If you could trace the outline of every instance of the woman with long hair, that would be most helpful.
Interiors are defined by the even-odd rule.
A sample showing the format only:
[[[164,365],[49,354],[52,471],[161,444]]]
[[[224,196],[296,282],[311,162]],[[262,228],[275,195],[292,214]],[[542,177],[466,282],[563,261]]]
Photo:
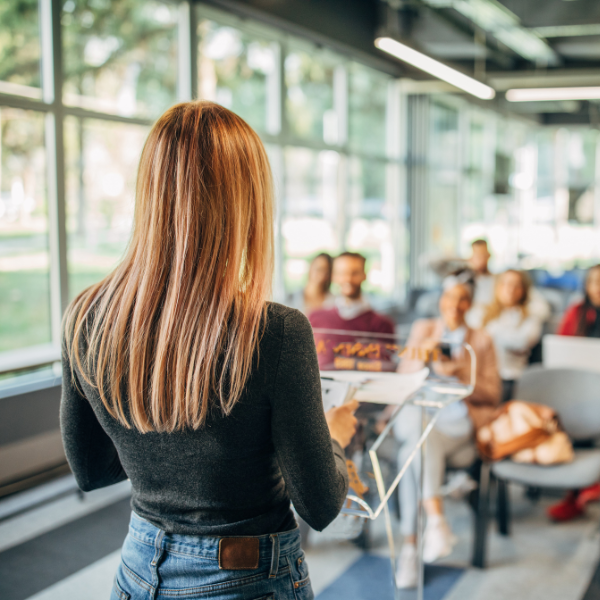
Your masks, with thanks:
[[[172,107],[153,126],[142,152],[137,179],[133,234],[123,260],[112,273],[77,296],[68,309],[64,321],[61,427],[67,457],[81,490],[88,491],[130,478],[132,486],[132,516],[111,598],[197,597],[209,592],[212,598],[313,598],[290,500],[300,515],[315,529],[323,529],[340,511],[348,486],[344,450],[355,430],[354,403],[324,415],[316,353],[310,324],[300,312],[268,302],[273,266],[273,202],[271,173],[265,150],[258,136],[243,120],[225,108],[208,102],[189,102]]]
[[[487,309],[483,321],[483,325],[494,341],[503,387],[503,401],[512,399],[515,382],[521,375],[527,364],[532,349],[541,338],[542,330],[542,322],[536,317],[529,313],[528,305],[531,287],[531,283],[524,271],[510,269],[498,276],[494,291],[494,299]]]
[[[567,310],[557,331],[558,335],[600,338],[600,263],[590,268],[587,272],[585,280],[583,301],[576,303]],[[600,500],[600,482],[587,488],[572,491],[561,501],[551,506],[547,510],[548,515],[552,520],[561,522],[570,520],[580,516],[584,513],[586,504],[590,502]]]
[[[291,295],[289,299],[289,305],[300,310],[307,316],[314,311],[323,308],[331,308],[334,303],[334,298],[330,291],[332,279],[333,259],[328,253],[322,252],[313,258],[310,263],[307,282],[305,287],[297,292]]]

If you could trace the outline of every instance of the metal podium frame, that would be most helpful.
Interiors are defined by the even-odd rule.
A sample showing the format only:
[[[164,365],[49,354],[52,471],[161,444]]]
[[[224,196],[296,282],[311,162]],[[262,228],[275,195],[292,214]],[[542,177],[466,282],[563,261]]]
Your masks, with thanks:
[[[421,389],[397,408],[382,432],[369,450],[369,454],[372,464],[380,502],[376,509],[372,509],[367,502],[350,493],[346,498],[362,508],[360,509],[350,507],[341,509],[341,514],[373,520],[383,512],[385,517],[395,595],[396,600],[399,600],[399,591],[397,587],[395,574],[396,564],[394,536],[388,502],[419,451],[421,455],[421,465],[418,490],[417,547],[419,573],[417,591],[417,600],[423,600],[424,586],[423,529],[424,519],[422,502],[423,490],[423,471],[425,459],[425,442],[436,422],[442,409],[469,396],[474,391],[476,376],[476,356],[472,347],[466,343],[461,344],[470,355],[471,365],[470,384],[447,383],[434,377],[426,380]],[[402,466],[390,486],[386,489],[378,457],[377,451],[393,427],[404,406],[409,404],[421,407],[421,434],[419,440],[406,461]],[[423,397],[423,390],[431,390],[442,398],[438,401],[429,400]],[[427,420],[427,409],[433,409],[433,414]]]

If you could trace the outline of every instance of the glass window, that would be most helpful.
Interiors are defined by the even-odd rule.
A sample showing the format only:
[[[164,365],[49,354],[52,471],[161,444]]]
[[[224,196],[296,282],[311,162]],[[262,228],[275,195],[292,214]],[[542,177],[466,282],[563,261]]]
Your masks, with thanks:
[[[155,1],[141,2],[134,0],[65,0],[62,14],[64,57],[64,100],[66,104],[119,115],[151,117],[159,115],[176,100],[177,67],[177,6]]]
[[[41,98],[40,86],[41,82],[40,58],[41,54],[39,27],[38,0],[26,0],[12,1],[0,2],[0,92],[11,94],[16,94],[36,98]]]
[[[338,208],[338,186],[340,155],[334,151],[325,151],[317,152],[303,148],[286,148],[284,156],[285,164],[285,196],[283,200],[282,236],[283,240],[284,280],[286,291],[294,291],[302,285],[307,275],[309,262],[312,257],[320,252],[335,252],[339,250],[341,237],[339,229]]]
[[[9,108],[0,108],[1,145],[0,167],[0,352],[51,342],[49,273],[48,228],[46,198],[44,132],[44,114]]]
[[[553,193],[554,195],[554,166],[555,162],[554,151],[554,141],[555,131],[551,129],[543,129],[536,132],[537,142],[537,171],[536,175],[537,187],[537,198],[546,199],[550,203],[554,202]]]
[[[201,20],[198,27],[199,46],[198,51],[198,75],[199,97],[219,103],[238,114],[257,130],[274,134],[279,132],[278,108],[270,105],[271,99],[275,97],[273,91],[277,92],[278,79],[277,68],[277,45],[266,40],[256,39],[237,29],[220,25],[210,20]]]
[[[113,122],[67,117],[65,124],[66,163],[69,290],[71,298],[88,286],[98,281],[113,269],[122,255],[130,237],[133,215],[136,173],[141,152],[148,131],[147,127]]]
[[[348,117],[350,146],[354,151],[382,156],[386,154],[386,114],[388,83],[390,79],[378,72],[353,62],[349,70],[349,96]]]
[[[485,142],[485,128],[483,122],[476,120],[471,120],[469,129],[468,150],[468,163],[467,167],[470,172],[476,171],[480,172],[484,170],[485,166],[486,151]]]
[[[300,49],[293,49],[286,56],[284,66],[285,73],[286,95],[285,104],[287,120],[291,133],[299,138],[335,144],[339,142],[339,126],[337,114],[334,109],[334,85],[335,65],[324,52],[315,51],[311,52]]]
[[[432,102],[430,114],[430,158],[428,182],[428,196],[427,227],[426,231],[428,251],[434,255],[454,255],[457,250],[458,202],[458,189],[460,178],[460,164],[459,113],[457,109],[438,102]]]
[[[458,109],[435,102],[431,106],[431,119],[430,162],[433,166],[448,169],[457,169],[460,155],[459,148],[460,141],[459,137],[458,120],[459,116]]]
[[[351,158],[349,162],[349,204],[346,209],[349,219],[346,236],[346,246],[348,250],[360,252],[367,258],[367,280],[364,286],[365,291],[379,295],[387,295],[392,292],[394,283],[394,253],[391,235],[390,212],[387,207],[386,198],[386,162]]]

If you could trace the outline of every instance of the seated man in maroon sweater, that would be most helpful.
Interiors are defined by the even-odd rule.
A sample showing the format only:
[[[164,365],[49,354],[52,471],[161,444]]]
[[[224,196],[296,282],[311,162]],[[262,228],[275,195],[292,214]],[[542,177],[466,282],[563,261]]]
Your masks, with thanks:
[[[389,352],[385,347],[394,344],[393,338],[370,336],[362,337],[355,332],[362,332],[386,334],[394,334],[395,327],[392,320],[375,312],[362,293],[361,286],[366,279],[365,264],[367,259],[359,253],[344,252],[334,259],[332,281],[339,287],[340,295],[335,298],[335,308],[317,310],[310,314],[309,320],[315,332],[319,365],[322,370],[337,369],[394,370],[394,366],[389,360]],[[319,332],[320,329],[335,330],[335,332]],[[358,353],[354,351],[356,347],[362,348]],[[349,335],[344,335],[342,331],[348,331]]]

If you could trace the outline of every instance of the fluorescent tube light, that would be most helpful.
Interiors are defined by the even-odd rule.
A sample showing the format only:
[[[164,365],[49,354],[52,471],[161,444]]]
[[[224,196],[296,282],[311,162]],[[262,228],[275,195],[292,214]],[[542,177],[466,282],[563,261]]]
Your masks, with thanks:
[[[519,89],[509,89],[506,93],[506,99],[511,102],[553,101],[568,100],[577,100],[600,99],[600,87],[563,87],[559,88],[541,88]]]
[[[479,98],[487,100],[494,98],[495,92],[492,88],[434,59],[403,44],[389,37],[384,37],[375,39],[375,46],[401,60],[410,64]]]

